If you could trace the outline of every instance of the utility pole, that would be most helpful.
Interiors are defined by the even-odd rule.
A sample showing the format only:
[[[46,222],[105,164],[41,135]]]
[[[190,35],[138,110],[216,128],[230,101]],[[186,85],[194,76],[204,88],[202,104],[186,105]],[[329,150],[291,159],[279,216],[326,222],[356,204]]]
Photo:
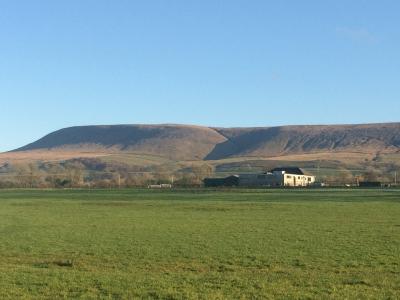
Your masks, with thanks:
[[[120,190],[121,186],[121,178],[120,173],[116,173],[118,174],[118,187]]]

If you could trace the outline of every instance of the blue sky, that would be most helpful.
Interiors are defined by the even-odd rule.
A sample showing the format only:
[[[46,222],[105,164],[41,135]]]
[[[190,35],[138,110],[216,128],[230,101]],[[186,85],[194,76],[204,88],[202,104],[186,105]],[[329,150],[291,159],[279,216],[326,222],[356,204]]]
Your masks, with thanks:
[[[73,125],[140,123],[183,123],[216,126],[265,126],[291,124],[326,124],[400,121],[400,2],[358,0],[296,1],[174,0],[144,1],[124,0],[12,1],[0,0],[0,151],[9,150],[32,141],[54,130]]]

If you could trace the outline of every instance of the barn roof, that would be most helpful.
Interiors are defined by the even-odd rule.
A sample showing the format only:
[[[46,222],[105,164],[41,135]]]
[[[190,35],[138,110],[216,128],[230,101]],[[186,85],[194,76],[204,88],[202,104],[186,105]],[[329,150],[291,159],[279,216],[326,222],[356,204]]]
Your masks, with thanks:
[[[271,170],[270,172],[280,172],[284,171],[284,172],[289,174],[304,175],[304,173],[300,168],[296,167],[279,167]]]

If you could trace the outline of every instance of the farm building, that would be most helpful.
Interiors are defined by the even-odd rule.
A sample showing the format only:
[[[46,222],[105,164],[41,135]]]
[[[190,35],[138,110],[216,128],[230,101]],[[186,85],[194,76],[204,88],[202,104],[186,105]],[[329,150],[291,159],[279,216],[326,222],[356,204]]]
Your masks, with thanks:
[[[239,184],[239,176],[237,175],[233,175],[225,178],[205,178],[204,181],[204,185],[207,187],[216,187],[223,186],[227,187],[232,186],[238,186]]]
[[[359,182],[359,187],[382,187],[382,183],[378,181],[363,181]]]
[[[315,176],[307,175],[299,168],[295,167],[286,167],[282,168],[276,168],[268,172],[263,173],[259,174],[246,174],[240,175],[239,180],[239,186],[268,186],[275,187],[279,186],[294,187],[309,186],[315,182]]]
[[[259,174],[243,174],[231,176],[224,178],[207,178],[204,180],[204,184],[206,187],[229,186],[243,186],[254,187],[258,186],[273,187],[303,187],[311,185],[315,182],[315,176],[307,175],[299,168],[295,167],[288,167],[286,168],[276,168],[270,171]]]

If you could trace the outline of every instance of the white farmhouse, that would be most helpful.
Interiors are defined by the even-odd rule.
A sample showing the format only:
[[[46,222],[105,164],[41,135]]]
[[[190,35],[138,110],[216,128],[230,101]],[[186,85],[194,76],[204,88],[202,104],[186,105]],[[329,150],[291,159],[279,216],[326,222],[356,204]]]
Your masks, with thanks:
[[[277,187],[281,186],[290,187],[305,187],[311,185],[315,182],[315,176],[307,175],[298,167],[284,167],[280,168],[276,168],[268,172],[263,173],[259,174],[243,174],[239,175],[239,186],[262,186]]]

